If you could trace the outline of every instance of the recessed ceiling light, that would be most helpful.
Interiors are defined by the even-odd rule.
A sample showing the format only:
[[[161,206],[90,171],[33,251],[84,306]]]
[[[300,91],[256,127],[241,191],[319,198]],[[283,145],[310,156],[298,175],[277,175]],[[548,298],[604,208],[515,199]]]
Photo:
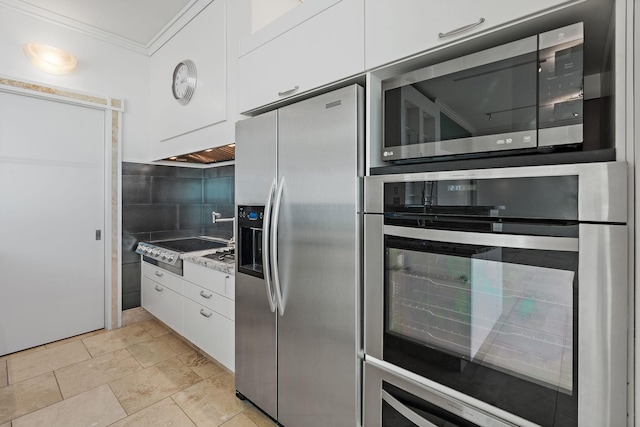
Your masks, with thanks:
[[[212,152],[213,151],[212,147],[211,149],[206,149],[205,152]]]
[[[77,67],[77,58],[72,54],[59,48],[43,44],[31,43],[27,43],[23,45],[23,50],[28,59],[40,70],[50,74],[61,75],[69,74]]]

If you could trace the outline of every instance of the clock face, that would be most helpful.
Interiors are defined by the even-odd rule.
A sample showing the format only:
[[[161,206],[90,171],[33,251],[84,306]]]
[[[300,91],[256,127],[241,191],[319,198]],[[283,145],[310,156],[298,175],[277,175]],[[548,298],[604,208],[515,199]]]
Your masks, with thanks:
[[[196,83],[196,72],[195,65],[192,61],[186,60],[181,62],[175,67],[173,75],[172,88],[174,98],[181,104],[186,105],[190,100],[194,92]]]

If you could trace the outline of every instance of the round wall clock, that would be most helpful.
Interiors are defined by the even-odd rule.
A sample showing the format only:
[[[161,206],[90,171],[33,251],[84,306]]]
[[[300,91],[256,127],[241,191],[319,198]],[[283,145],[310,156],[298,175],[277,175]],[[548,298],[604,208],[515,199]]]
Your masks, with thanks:
[[[180,104],[185,105],[189,103],[194,93],[197,81],[197,75],[195,63],[190,60],[184,60],[177,64],[173,72],[172,87],[173,96]]]

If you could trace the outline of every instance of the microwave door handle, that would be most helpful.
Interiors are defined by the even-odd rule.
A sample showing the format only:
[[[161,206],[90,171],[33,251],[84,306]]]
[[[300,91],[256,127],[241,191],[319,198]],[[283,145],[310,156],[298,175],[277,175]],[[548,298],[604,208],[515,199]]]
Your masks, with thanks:
[[[265,205],[263,224],[262,243],[262,254],[263,270],[267,296],[271,312],[276,312],[277,305],[271,283],[270,254],[270,223],[273,198],[276,185],[276,179],[275,176],[270,187],[267,199]]]
[[[411,409],[402,403],[391,395],[386,391],[382,389],[382,399],[387,402],[390,406],[407,419],[419,427],[437,427],[436,425],[423,418]]]
[[[276,195],[272,220],[271,237],[271,246],[270,253],[274,287],[278,310],[281,316],[284,315],[285,308],[279,274],[278,261],[278,230],[280,210],[284,185],[284,177],[281,177],[276,193]]]

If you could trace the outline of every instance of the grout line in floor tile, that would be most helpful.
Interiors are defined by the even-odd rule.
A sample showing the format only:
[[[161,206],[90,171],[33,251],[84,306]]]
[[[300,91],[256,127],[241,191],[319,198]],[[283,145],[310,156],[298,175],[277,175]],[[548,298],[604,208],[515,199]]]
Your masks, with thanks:
[[[50,372],[52,372],[54,376],[54,378],[58,387],[59,392],[61,397],[62,397],[62,400],[66,400],[66,399],[63,393],[59,382],[55,370],[54,370]]]
[[[114,424],[123,420],[130,416],[122,404],[122,403],[118,398],[111,386],[110,383],[106,383],[106,384],[110,391],[113,395],[125,414],[126,414],[125,417],[119,420],[118,420],[111,424],[110,425]]]
[[[90,356],[91,360],[92,359],[94,358],[93,354],[89,351],[89,349],[86,345],[84,341],[85,337],[84,339],[80,339],[80,341],[87,352]],[[90,338],[89,336],[88,338]]]
[[[173,396],[174,396],[180,392],[177,392],[170,396],[169,396],[172,401],[180,410],[196,427],[198,427],[198,425],[196,421],[190,417],[188,413],[185,412],[185,411],[178,403],[174,398]]]

